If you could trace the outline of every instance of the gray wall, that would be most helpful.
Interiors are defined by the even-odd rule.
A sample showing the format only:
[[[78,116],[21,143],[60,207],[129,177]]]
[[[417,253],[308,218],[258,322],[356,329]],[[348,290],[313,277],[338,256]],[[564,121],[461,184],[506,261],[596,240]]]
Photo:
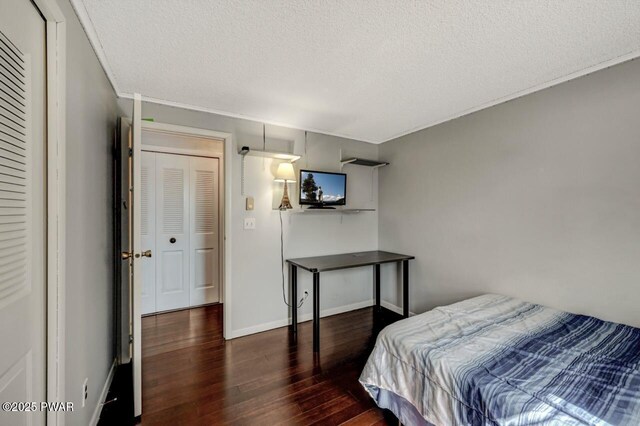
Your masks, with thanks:
[[[640,61],[636,60],[422,131],[382,144],[379,157],[392,163],[380,171],[380,192],[379,239],[381,248],[414,254],[418,258],[411,266],[411,310],[418,312],[487,292],[501,293],[567,310],[640,326],[640,68]],[[396,292],[388,291],[384,298],[393,303],[399,301]],[[394,273],[386,267],[385,276]]]
[[[232,314],[231,327],[235,336],[253,333],[288,324],[288,309],[282,300],[280,256],[280,225],[278,213],[272,209],[278,206],[282,189],[282,183],[274,183],[274,173],[278,162],[255,157],[246,157],[245,194],[255,198],[255,211],[244,211],[245,200],[241,193],[240,157],[235,149],[232,161],[232,235],[232,306],[224,305]],[[378,223],[377,212],[343,215],[299,214],[283,213],[285,258],[377,249],[378,243]],[[377,159],[378,145],[309,132],[305,156],[304,132],[276,126],[267,126],[267,150],[293,150],[303,156],[294,167],[330,171],[340,171],[340,157],[358,156]],[[236,146],[247,145],[255,149],[262,149],[262,123],[172,107],[144,102],[141,114],[158,122],[182,125],[231,133]],[[373,297],[371,268],[323,274],[321,305],[326,314],[369,305]],[[377,171],[357,166],[345,166],[344,172],[348,174],[347,207],[362,208],[377,208]],[[311,275],[300,271],[299,276],[299,291],[312,290]],[[256,217],[256,231],[243,231],[243,217]],[[303,319],[310,318],[312,305],[310,297],[301,309]],[[119,107],[130,116],[132,101],[119,99]],[[290,184],[291,199],[294,204],[298,201],[297,184]]]
[[[66,135],[66,204],[67,222],[66,245],[66,374],[66,400],[74,403],[74,411],[66,414],[67,425],[88,425],[114,359],[112,287],[111,164],[110,152],[117,113],[116,97],[91,46],[68,1],[62,0],[59,3],[66,17],[67,30]],[[88,398],[86,406],[82,407],[81,392],[84,378],[88,378]]]

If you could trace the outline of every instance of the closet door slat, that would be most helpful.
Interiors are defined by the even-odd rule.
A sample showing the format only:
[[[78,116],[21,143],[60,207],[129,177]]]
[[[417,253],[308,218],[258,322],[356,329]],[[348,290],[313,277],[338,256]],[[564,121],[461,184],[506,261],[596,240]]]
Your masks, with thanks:
[[[28,62],[21,52],[0,32],[0,301],[28,286],[28,261],[30,230],[30,215],[29,208],[31,186],[30,181],[31,166],[28,126],[29,95],[28,76],[26,71]]]

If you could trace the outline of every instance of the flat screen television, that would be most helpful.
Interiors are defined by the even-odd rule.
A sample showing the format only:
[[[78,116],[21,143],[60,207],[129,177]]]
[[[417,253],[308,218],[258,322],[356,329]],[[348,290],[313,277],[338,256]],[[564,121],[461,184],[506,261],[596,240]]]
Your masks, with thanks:
[[[342,206],[346,205],[346,174],[316,171],[310,170],[300,170],[300,192],[299,205],[308,205],[319,208],[327,206]]]

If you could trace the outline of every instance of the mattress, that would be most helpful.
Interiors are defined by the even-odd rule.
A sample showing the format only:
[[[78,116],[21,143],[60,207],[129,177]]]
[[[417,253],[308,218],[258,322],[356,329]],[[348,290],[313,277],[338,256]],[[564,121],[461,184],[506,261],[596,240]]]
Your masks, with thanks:
[[[423,424],[446,425],[521,425],[544,424],[581,425],[640,425],[640,329],[581,315],[572,314],[500,295],[484,295],[430,311],[392,324],[381,332],[359,380],[380,407],[391,409],[405,425]]]

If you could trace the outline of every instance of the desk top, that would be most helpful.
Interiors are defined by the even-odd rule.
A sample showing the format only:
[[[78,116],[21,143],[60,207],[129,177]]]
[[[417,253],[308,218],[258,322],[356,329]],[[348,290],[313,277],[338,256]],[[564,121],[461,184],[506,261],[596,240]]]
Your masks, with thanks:
[[[311,272],[321,272],[386,263],[414,259],[414,256],[400,254],[382,251],[368,251],[361,252],[312,257],[289,259],[285,260],[289,263]]]

